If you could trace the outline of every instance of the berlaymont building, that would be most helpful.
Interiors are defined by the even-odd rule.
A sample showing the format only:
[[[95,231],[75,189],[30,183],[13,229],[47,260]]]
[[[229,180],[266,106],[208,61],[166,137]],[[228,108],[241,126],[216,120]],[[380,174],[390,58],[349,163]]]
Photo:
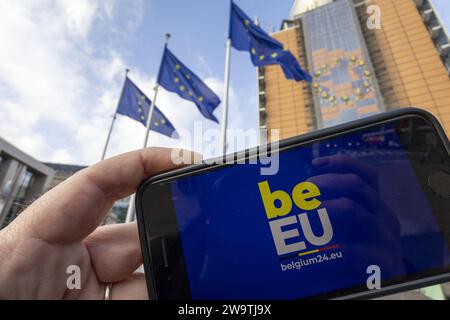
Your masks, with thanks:
[[[296,55],[301,63],[314,76],[314,82],[310,84],[286,80],[279,66],[270,66],[258,69],[260,129],[263,142],[269,129],[279,129],[281,139],[368,116],[380,112],[408,106],[420,107],[432,113],[440,120],[448,134],[450,133],[450,46],[448,34],[438,14],[430,0],[296,0],[288,18],[282,22],[280,30],[271,34]]]

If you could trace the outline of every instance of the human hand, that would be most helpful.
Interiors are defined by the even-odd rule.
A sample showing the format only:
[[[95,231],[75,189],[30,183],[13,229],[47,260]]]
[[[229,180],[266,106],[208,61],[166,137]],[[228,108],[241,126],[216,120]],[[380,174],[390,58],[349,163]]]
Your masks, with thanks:
[[[135,192],[140,182],[153,175],[176,168],[171,159],[171,149],[151,148],[129,153],[101,162],[94,166],[79,172],[38,199],[6,228],[0,231],[0,299],[104,299],[106,283],[113,283],[112,299],[148,299],[144,274],[134,272],[142,263],[142,258],[136,223],[114,225],[99,227],[114,202]],[[66,272],[67,267],[73,265],[79,266],[81,271],[81,290],[68,290],[66,283],[69,276]]]

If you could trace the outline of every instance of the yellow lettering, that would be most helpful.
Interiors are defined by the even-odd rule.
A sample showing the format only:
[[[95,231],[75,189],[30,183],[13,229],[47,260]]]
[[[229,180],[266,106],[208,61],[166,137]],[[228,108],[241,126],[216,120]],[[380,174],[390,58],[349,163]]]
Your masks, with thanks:
[[[290,213],[292,208],[292,202],[289,194],[283,191],[279,191],[271,192],[269,184],[267,181],[265,181],[258,184],[260,192],[264,205],[268,219],[273,219],[277,217],[281,217],[286,215]],[[275,206],[275,200],[279,200],[280,203],[280,207]]]
[[[312,183],[308,182],[304,182],[299,184],[293,189],[292,193],[292,197],[294,202],[300,209],[308,211],[314,210],[318,208],[321,204],[321,202],[315,198],[321,195],[320,191],[316,185]]]
[[[258,185],[268,219],[272,219],[288,215],[292,211],[293,201],[300,210],[311,211],[320,207],[321,203],[317,198],[321,195],[319,188],[314,184],[310,182],[303,182],[296,185],[292,191],[292,197],[286,192],[282,190],[271,191],[268,181],[265,181],[258,184]],[[278,205],[274,202],[278,201]]]

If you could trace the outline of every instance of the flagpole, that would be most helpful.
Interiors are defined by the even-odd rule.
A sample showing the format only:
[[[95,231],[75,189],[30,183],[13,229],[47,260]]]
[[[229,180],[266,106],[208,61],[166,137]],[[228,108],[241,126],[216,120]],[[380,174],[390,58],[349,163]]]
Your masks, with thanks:
[[[117,104],[116,110],[113,117],[110,127],[105,145],[103,151],[101,159],[102,161],[105,159],[107,150],[108,148],[112,133],[113,129],[117,116],[117,111],[120,104],[121,98],[123,94],[124,89],[127,77],[130,70],[126,68],[125,73],[125,79],[122,90],[121,95]]]
[[[231,51],[231,39],[228,37],[226,44],[226,57],[225,64],[224,95],[224,102],[222,112],[222,121],[221,144],[221,149],[224,156],[227,152],[227,139],[226,135],[227,131],[228,113],[229,99],[229,95],[230,73]]]
[[[156,105],[156,101],[159,89],[159,71],[158,73],[158,77],[156,80],[156,84],[154,88],[154,96],[150,106],[149,112],[147,120],[146,131],[143,148],[146,148],[148,144],[149,135],[151,127],[151,121],[154,110]],[[135,219],[135,194],[133,194],[130,198],[129,205],[127,211],[126,221],[124,222],[128,223],[133,222]],[[171,35],[172,34],[168,33],[166,35],[165,49],[166,48],[170,39]]]
[[[221,144],[221,150],[224,157],[227,153],[227,131],[228,117],[229,97],[230,75],[231,51],[232,46],[231,37],[231,16],[232,12],[233,0],[230,0],[230,9],[229,13],[230,19],[228,27],[228,34],[226,44],[225,72],[224,87],[223,107],[222,112],[222,121]]]

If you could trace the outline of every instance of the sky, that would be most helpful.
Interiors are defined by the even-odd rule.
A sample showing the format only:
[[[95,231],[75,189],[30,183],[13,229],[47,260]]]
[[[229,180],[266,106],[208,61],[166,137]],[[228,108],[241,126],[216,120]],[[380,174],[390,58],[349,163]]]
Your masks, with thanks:
[[[151,99],[164,43],[165,33],[171,32],[170,49],[222,98],[223,92],[225,46],[228,24],[229,0],[13,0],[0,0],[0,136],[40,161],[90,165],[100,160],[108,131],[120,94],[126,68],[130,69],[130,77]],[[251,64],[247,53],[232,51],[229,128],[256,129],[258,125],[256,70]],[[161,90],[158,96],[157,105],[178,129],[186,133],[177,141],[152,132],[149,141],[150,146],[182,147],[202,152],[205,146],[194,144],[187,133],[194,131],[194,123],[202,125],[204,130],[219,129],[218,125],[203,118],[192,103],[181,99],[174,94]],[[252,17],[258,17],[266,30],[275,31],[279,28],[283,19],[287,18],[294,0],[235,0]],[[123,116],[118,116],[108,151],[107,157],[142,147],[145,129],[141,124]],[[450,31],[450,0],[433,0]],[[215,112],[217,118],[221,117],[221,106]]]

